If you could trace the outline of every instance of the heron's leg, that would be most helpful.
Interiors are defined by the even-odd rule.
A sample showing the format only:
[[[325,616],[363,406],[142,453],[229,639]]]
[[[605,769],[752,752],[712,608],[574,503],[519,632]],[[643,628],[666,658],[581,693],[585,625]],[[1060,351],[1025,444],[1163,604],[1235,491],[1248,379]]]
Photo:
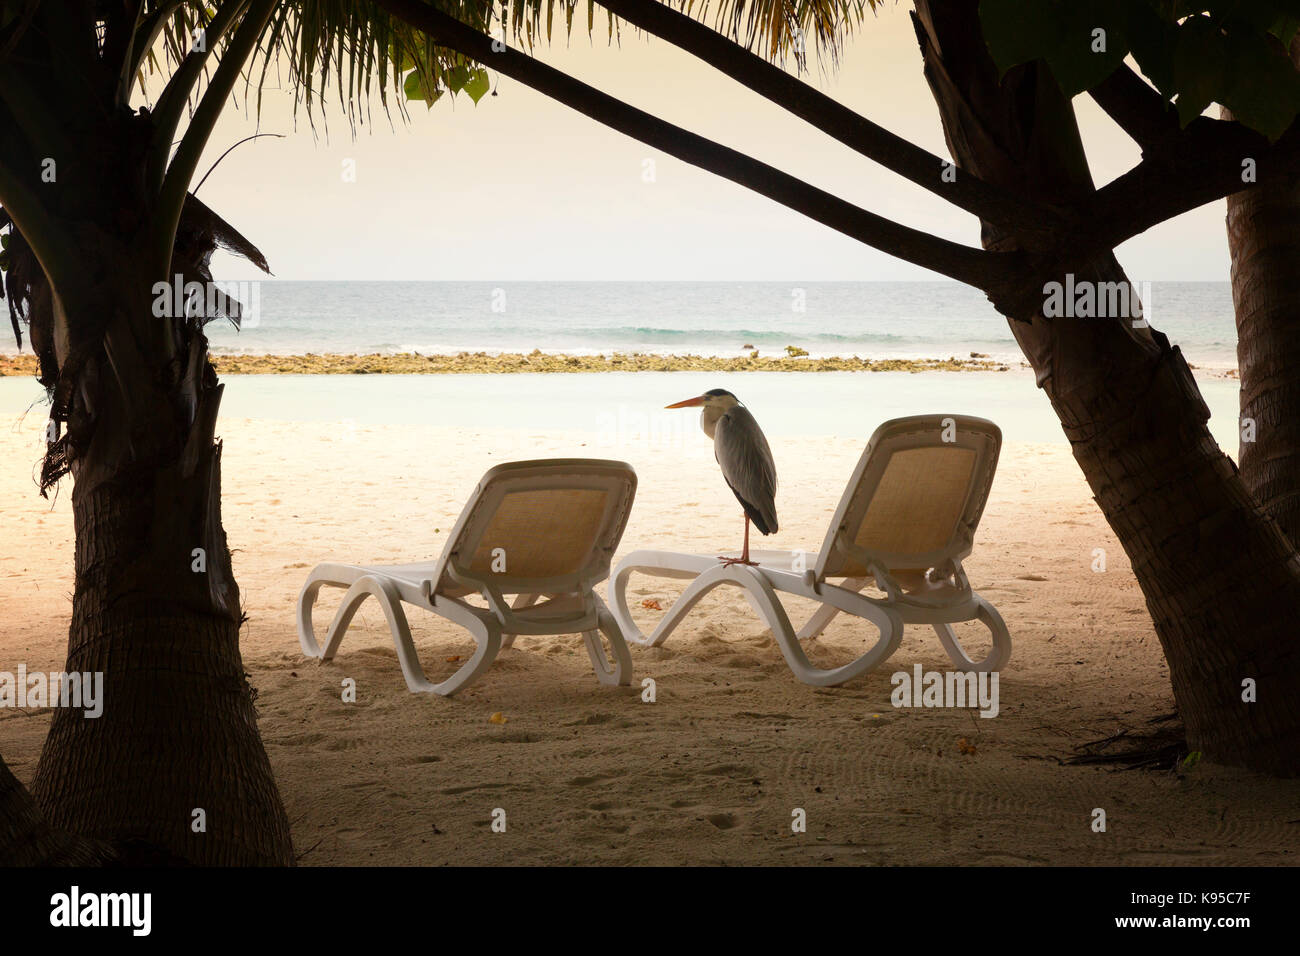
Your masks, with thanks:
[[[749,566],[753,566],[757,563],[749,560],[749,537],[750,521],[747,511],[744,516],[745,527],[744,534],[744,542],[741,556],[738,558],[729,558],[718,556],[724,567],[729,567],[738,564]]]

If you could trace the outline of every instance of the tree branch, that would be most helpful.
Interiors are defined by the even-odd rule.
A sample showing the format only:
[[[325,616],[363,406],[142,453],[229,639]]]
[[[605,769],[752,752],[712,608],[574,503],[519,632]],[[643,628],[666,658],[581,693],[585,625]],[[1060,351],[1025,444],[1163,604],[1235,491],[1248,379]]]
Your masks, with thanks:
[[[69,287],[80,266],[79,258],[56,226],[53,219],[15,172],[4,163],[0,163],[0,204],[31,249],[56,294]]]
[[[166,172],[160,195],[160,232],[155,238],[154,252],[164,254],[163,263],[170,261],[170,250],[189,187],[206,144],[247,60],[252,56],[259,38],[276,5],[276,0],[230,0],[229,4],[218,11],[218,18],[232,7],[249,2],[247,12],[232,37]],[[212,50],[214,42],[208,42],[208,51]]]
[[[1096,218],[1085,239],[1090,247],[1110,249],[1153,226],[1228,195],[1268,183],[1295,181],[1300,175],[1300,124],[1296,124],[1274,143],[1237,122],[1198,118],[1164,147],[1153,151],[1139,164],[1098,191],[1094,205]],[[1254,181],[1245,182],[1243,162],[1254,161]]]
[[[23,10],[10,25],[8,35],[0,45],[0,61],[6,60],[22,40],[40,6],[40,0],[28,0]]]
[[[875,162],[962,209],[1017,235],[1025,248],[1045,247],[1064,225],[1063,217],[1050,207],[1025,200],[980,179],[974,173],[961,169],[952,183],[941,180],[944,160],[874,123],[707,26],[657,0],[595,0],[602,6],[636,26],[686,51]]]
[[[120,105],[128,105],[135,77],[139,73],[145,58],[156,42],[167,22],[182,4],[185,0],[168,0],[146,16],[140,16],[121,62],[118,101]]]
[[[1093,224],[1087,235],[1088,246],[1096,249],[1111,248],[1159,223],[1262,182],[1272,182],[1300,175],[1300,126],[1294,126],[1275,143],[1237,122],[1196,116],[1184,129],[1172,107],[1130,67],[1123,64],[1090,93],[1097,103],[1143,150],[1142,162],[1097,192]],[[1255,177],[1249,183],[1243,178],[1243,160],[1255,160]]]
[[[251,0],[228,0],[217,9],[215,15],[204,31],[204,50],[191,49],[164,88],[153,110],[156,131],[148,162],[148,181],[152,188],[159,189],[165,175],[172,144],[189,99],[200,79],[208,60],[242,13],[249,7]],[[147,47],[138,51],[142,58],[147,51]],[[156,26],[161,29],[161,20]]]
[[[897,223],[860,208],[748,156],[666,122],[603,93],[563,73],[509,48],[493,50],[494,39],[418,0],[375,0],[376,5],[425,33],[435,43],[488,66],[601,123],[694,166],[709,171],[763,195],[859,241],[904,260],[985,290],[1020,259],[961,245]]]
[[[59,117],[54,115],[48,104],[38,97],[20,73],[12,65],[4,64],[0,66],[0,98],[8,107],[21,131],[39,156],[63,160],[72,154],[72,146],[59,121]]]
[[[106,4],[104,10],[105,25],[101,51],[101,57],[104,63],[110,66],[123,66],[129,59],[143,15],[144,0],[116,0]],[[121,82],[115,95],[116,105],[121,105],[123,101],[120,97]],[[121,79],[122,69],[118,69],[118,74]]]
[[[1121,63],[1113,73],[1088,93],[1094,100],[1145,152],[1180,132],[1177,116],[1170,104],[1125,63]]]

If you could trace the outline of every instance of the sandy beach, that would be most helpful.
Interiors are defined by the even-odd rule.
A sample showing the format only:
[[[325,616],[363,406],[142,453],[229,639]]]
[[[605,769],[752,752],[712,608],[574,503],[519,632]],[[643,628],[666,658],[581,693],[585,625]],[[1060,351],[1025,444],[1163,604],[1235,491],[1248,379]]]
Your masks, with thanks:
[[[654,546],[712,553],[739,545],[740,516],[703,436],[689,430],[669,445],[643,438],[598,443],[593,432],[224,419],[225,518],[248,617],[242,652],[257,695],[261,726],[304,864],[704,863],[1013,864],[1288,864],[1300,850],[1300,784],[1202,764],[1182,773],[1063,765],[1080,744],[1125,731],[1142,732],[1173,709],[1165,664],[1129,567],[1064,445],[1008,441],[969,568],[972,584],[1002,609],[1015,647],[1000,680],[1001,710],[995,720],[950,710],[897,709],[890,705],[891,672],[948,665],[932,631],[910,627],[898,653],[880,670],[840,688],[816,689],[794,681],[772,640],[736,591],[714,592],[663,649],[633,648],[634,687],[611,689],[596,684],[578,637],[521,638],[482,679],[451,700],[408,694],[381,613],[364,606],[336,661],[324,666],[302,657],[295,635],[292,604],[311,565],[326,559],[378,563],[434,558],[480,473],[504,458],[570,455],[622,458],[637,467],[641,487],[621,551]],[[0,664],[48,670],[62,667],[72,588],[72,522],[66,484],[52,504],[37,497],[32,479],[42,443],[42,415],[0,419],[0,615]],[[764,547],[815,549],[871,426],[858,438],[778,437],[772,443],[781,472],[781,531]],[[49,721],[47,713],[0,711],[0,747],[18,777],[30,781]],[[417,643],[431,678],[448,673],[473,644],[444,621],[413,612]],[[820,665],[848,660],[862,644],[862,625],[840,618],[809,651]],[[674,583],[636,578],[635,599],[670,604]],[[656,680],[657,702],[641,702],[641,678]],[[341,681],[357,680],[358,702],[342,703]],[[1107,810],[1108,832],[1092,832],[1092,810]],[[790,832],[794,809],[807,811],[807,833]],[[507,811],[507,833],[490,832],[496,808]],[[1091,570],[1097,547],[1106,551],[1106,572]]]

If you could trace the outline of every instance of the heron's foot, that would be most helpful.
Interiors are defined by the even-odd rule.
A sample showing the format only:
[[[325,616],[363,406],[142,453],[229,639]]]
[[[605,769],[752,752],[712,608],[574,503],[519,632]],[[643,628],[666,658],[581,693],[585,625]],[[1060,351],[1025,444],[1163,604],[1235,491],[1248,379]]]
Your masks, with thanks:
[[[730,567],[737,564],[750,567],[758,566],[758,562],[753,561],[743,557],[738,557],[734,558],[722,556],[716,556],[724,567]]]

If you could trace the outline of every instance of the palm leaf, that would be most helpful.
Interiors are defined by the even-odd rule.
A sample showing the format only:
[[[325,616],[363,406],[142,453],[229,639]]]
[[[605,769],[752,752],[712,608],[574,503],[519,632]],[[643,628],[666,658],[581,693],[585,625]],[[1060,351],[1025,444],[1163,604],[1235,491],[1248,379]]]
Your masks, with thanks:
[[[408,97],[433,102],[443,94],[462,92],[464,70],[480,68],[460,55],[432,44],[423,34],[364,0],[302,0],[280,4],[267,26],[255,63],[248,65],[246,88],[260,108],[262,91],[276,74],[293,90],[296,105],[314,117],[324,97],[335,95],[345,116],[353,125],[366,119],[368,102],[377,98],[383,110],[401,110]],[[835,64],[848,36],[883,0],[666,0],[672,6],[774,62],[804,68],[808,51]],[[553,42],[557,29],[557,11],[566,38],[583,19],[592,37],[600,21],[610,42],[618,35],[618,21],[593,0],[512,0],[498,4],[481,0],[439,0],[432,5],[482,32],[502,36],[511,44],[530,51],[539,41]],[[212,21],[212,9],[202,2],[145,2],[145,17],[161,11],[168,21],[146,62],[150,72],[170,76],[189,50],[193,30]],[[585,6],[586,18],[574,17]]]

